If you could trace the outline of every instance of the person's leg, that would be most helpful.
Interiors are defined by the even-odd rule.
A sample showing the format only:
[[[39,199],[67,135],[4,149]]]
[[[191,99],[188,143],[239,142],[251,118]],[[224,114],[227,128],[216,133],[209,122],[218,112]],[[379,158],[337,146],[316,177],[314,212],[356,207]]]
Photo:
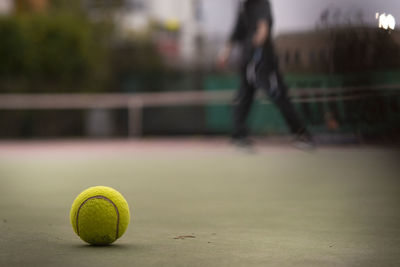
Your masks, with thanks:
[[[235,100],[234,107],[234,126],[233,139],[246,139],[248,135],[248,129],[247,131],[246,121],[249,114],[254,97],[255,93],[255,88],[247,83],[246,79],[242,79],[242,84],[239,90]]]
[[[290,100],[288,96],[288,89],[279,71],[275,70],[271,71],[264,81],[262,86],[266,91],[267,94],[280,111],[288,125],[290,129],[293,134],[300,134],[306,131],[305,127],[299,118],[296,113],[293,105]]]
[[[262,88],[266,89],[266,92],[271,99],[280,111],[290,129],[291,133],[295,135],[296,141],[299,145],[298,146],[302,148],[309,148],[313,147],[313,142],[312,137],[303,123],[298,116],[292,103],[289,98],[288,93],[288,88],[285,83],[281,74],[278,70],[273,70],[263,81]]]
[[[288,96],[287,89],[284,90],[286,91],[282,94],[276,99],[275,98],[275,103],[289,126],[292,133],[298,135],[307,132],[307,130],[305,126],[301,120],[296,112],[293,104],[289,98]],[[287,85],[283,85],[281,86],[285,86]]]

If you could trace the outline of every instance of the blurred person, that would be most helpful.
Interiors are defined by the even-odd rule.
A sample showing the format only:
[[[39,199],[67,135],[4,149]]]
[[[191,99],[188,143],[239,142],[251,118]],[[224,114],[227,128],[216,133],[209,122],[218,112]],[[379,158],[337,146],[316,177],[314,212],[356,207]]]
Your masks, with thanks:
[[[292,104],[288,96],[288,89],[279,70],[278,63],[274,50],[271,32],[273,21],[270,4],[268,0],[246,0],[241,2],[235,26],[229,40],[221,51],[218,56],[217,63],[220,68],[225,68],[228,62],[232,49],[233,45],[237,43],[241,45],[241,58],[240,69],[241,85],[235,100],[234,117],[234,132],[232,138],[233,143],[240,146],[250,146],[251,142],[248,136],[248,131],[246,125],[246,121],[253,102],[256,90],[260,88],[265,91],[269,97],[279,109],[290,129],[291,133],[295,135],[295,145],[303,149],[313,148],[314,144],[312,136],[298,117]]]

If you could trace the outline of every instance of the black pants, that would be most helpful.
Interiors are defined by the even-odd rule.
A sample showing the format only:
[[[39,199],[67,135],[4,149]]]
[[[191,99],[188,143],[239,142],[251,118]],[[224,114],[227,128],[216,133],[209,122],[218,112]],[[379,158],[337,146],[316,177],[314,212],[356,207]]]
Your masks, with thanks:
[[[262,89],[271,100],[278,108],[283,116],[290,129],[293,134],[301,134],[306,133],[307,130],[297,115],[293,106],[288,96],[288,89],[281,74],[277,69],[269,70],[265,66],[260,66],[257,71],[257,77],[256,82],[249,82],[248,75],[245,68],[242,68],[242,78],[241,76],[242,83],[235,102],[234,115],[234,129],[233,138],[243,138],[247,137],[248,133],[246,125],[246,121],[252,105],[254,98],[257,89]]]

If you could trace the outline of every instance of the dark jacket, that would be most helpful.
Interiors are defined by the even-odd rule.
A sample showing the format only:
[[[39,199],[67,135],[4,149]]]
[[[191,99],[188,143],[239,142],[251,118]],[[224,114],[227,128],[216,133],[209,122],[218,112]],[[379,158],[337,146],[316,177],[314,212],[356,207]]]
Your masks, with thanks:
[[[269,34],[267,39],[263,47],[264,52],[263,57],[264,61],[270,62],[274,61],[274,55],[271,34],[273,23],[273,19],[271,11],[271,7],[268,0],[248,0],[241,4],[239,10],[234,28],[230,38],[231,42],[235,43],[239,43],[242,47],[242,58],[243,64],[247,64],[251,59],[254,54],[255,49],[253,46],[252,41],[257,29],[258,24],[260,20],[267,20],[269,29]]]

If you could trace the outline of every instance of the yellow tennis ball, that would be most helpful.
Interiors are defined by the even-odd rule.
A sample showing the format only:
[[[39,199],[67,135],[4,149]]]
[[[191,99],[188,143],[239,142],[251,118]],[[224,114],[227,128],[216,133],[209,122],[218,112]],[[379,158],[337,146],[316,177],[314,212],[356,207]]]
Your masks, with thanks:
[[[122,236],[126,230],[130,220],[129,207],[124,197],[117,191],[109,187],[99,186],[95,186],[87,189],[78,195],[71,206],[70,217],[71,224],[76,234],[83,240],[90,244],[97,245],[107,245],[112,243]]]

